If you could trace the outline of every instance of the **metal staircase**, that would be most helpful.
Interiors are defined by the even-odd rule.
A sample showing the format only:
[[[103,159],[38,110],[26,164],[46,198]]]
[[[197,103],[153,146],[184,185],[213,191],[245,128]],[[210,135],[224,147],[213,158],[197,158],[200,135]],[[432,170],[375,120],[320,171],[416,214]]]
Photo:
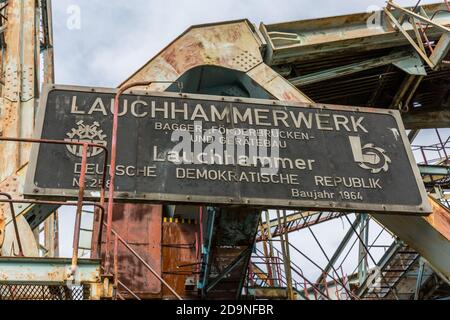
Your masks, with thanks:
[[[207,211],[207,217],[204,221],[205,226],[202,242],[202,267],[200,275],[199,288],[203,298],[212,299],[237,299],[241,297],[247,271],[253,246],[260,215],[259,210],[250,210],[240,207],[233,209],[218,209],[209,207]]]
[[[395,241],[389,248],[381,259],[377,267],[371,270],[371,274],[365,280],[358,290],[358,296],[363,299],[383,299],[392,294],[394,297],[398,298],[397,291],[397,285],[411,268],[419,259],[419,254],[400,241]]]
[[[450,288],[450,284],[446,278],[436,270],[416,252],[401,241],[395,241],[380,260],[377,266],[371,270],[369,275],[357,290],[357,294],[361,299],[374,300],[386,299],[391,300],[432,299],[443,295],[438,292],[446,293]]]
[[[271,219],[269,223],[265,222],[259,225],[256,241],[261,241],[268,238],[268,232],[270,226],[272,237],[277,237],[283,232],[292,232],[300,230],[310,226],[314,225],[334,219],[346,214],[341,212],[333,212],[311,211],[300,211],[287,215],[286,219],[286,223],[281,223],[280,226],[278,219]]]

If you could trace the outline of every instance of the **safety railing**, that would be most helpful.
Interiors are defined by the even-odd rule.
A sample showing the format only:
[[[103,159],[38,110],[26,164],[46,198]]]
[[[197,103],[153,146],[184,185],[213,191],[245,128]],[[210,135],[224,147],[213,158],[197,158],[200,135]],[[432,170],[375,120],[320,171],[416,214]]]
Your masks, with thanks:
[[[59,201],[41,201],[33,200],[13,199],[5,193],[2,195],[9,197],[0,202],[18,203],[39,204],[49,204],[62,206],[67,205],[71,206],[76,205],[76,214],[74,230],[72,261],[71,273],[73,275],[76,271],[78,259],[78,251],[80,231],[82,208],[86,203],[84,200],[85,182],[87,162],[87,156],[89,148],[99,148],[103,150],[105,154],[103,164],[103,169],[100,187],[100,204],[91,201],[90,204],[99,210],[100,218],[99,231],[99,235],[101,235],[105,210],[104,207],[105,199],[106,171],[108,159],[108,150],[104,145],[83,141],[70,141],[45,139],[21,138],[9,137],[0,137],[0,141],[6,142],[25,143],[47,144],[62,145],[73,145],[82,147],[82,156],[78,192],[78,196],[76,204]],[[13,221],[20,252],[23,256],[23,248],[21,247],[13,205],[11,203],[10,207],[12,211]],[[101,239],[100,236],[96,245],[100,248],[101,244]]]
[[[114,230],[105,223],[105,193],[106,177],[108,158],[108,151],[105,146],[94,143],[87,142],[67,141],[44,139],[37,139],[0,137],[0,141],[23,143],[35,143],[65,145],[77,145],[82,147],[81,153],[82,158],[78,188],[78,198],[76,202],[53,201],[47,201],[23,199],[13,199],[10,194],[4,192],[0,192],[0,196],[6,197],[6,199],[0,199],[0,203],[9,203],[14,227],[15,235],[19,250],[19,255],[23,256],[23,250],[17,225],[16,216],[13,204],[16,203],[42,205],[76,206],[76,216],[74,228],[73,249],[72,255],[71,270],[72,276],[76,272],[78,261],[78,255],[81,223],[82,207],[89,206],[96,208],[99,217],[98,236],[96,242],[96,247],[94,251],[98,258],[102,259],[102,242],[103,226],[107,227],[107,232],[111,232],[114,237],[113,257],[114,265],[114,282],[116,289],[119,284],[135,298],[140,299],[136,294],[118,279],[118,246],[120,242],[129,251],[178,299],[182,299],[176,292],[124,239]],[[105,155],[103,163],[103,169],[100,187],[100,192],[99,203],[84,201],[84,196],[87,161],[88,148],[100,148],[104,150]],[[107,268],[109,255],[106,251],[104,264]],[[120,298],[120,293],[117,294]]]
[[[255,247],[255,255],[253,253],[248,275],[248,285],[255,287],[274,287],[287,288],[288,286],[287,279],[284,270],[284,263],[281,251],[274,247],[273,250],[273,256],[268,257],[259,249]],[[301,268],[291,261],[290,268],[294,275],[302,281],[292,279],[292,288],[298,293],[303,293],[303,297],[309,301],[312,297],[310,297],[311,293],[315,299],[323,298],[326,299],[330,299],[330,298],[327,292],[320,289],[318,285],[313,283],[305,277]],[[253,270],[252,265],[258,269],[257,271]]]
[[[25,199],[13,199],[10,194],[2,192],[0,194],[8,199],[0,199],[0,203],[9,203],[12,217],[12,220],[14,224],[16,240],[17,240],[20,252],[19,251],[19,256],[24,256],[23,251],[21,244],[20,237],[17,226],[15,209],[14,208],[14,204],[22,204],[45,205],[70,206],[82,207],[85,206],[92,206],[100,210],[102,215],[103,215],[105,211],[104,207],[99,204],[95,202],[90,202],[86,201],[80,202],[46,201]],[[74,228],[73,249],[71,267],[71,272],[73,276],[76,272],[78,261],[79,234],[80,228],[80,224],[75,224]]]
[[[439,142],[429,145],[412,145],[412,150],[417,158],[417,153],[420,153],[422,160],[416,159],[419,164],[423,164],[428,165],[432,164],[435,165],[444,164],[442,165],[448,164],[449,160],[450,150],[450,134],[445,140],[439,131],[435,128],[436,135]],[[431,156],[432,153],[435,156]]]
[[[296,219],[279,224],[271,225],[270,228],[264,228],[260,227],[257,234],[256,240],[257,242],[264,241],[268,236],[268,229],[271,231],[272,237],[276,237],[280,235],[284,232],[292,232],[301,230],[308,227],[340,217],[347,213],[337,212],[322,212],[318,211],[304,217],[300,216]],[[270,224],[269,222],[266,222],[266,226]]]

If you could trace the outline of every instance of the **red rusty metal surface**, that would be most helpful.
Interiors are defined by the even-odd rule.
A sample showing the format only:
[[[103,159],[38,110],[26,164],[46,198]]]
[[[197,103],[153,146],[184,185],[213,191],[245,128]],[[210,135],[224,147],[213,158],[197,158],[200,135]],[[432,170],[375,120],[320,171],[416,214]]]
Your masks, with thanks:
[[[105,249],[106,253],[106,260],[105,269],[107,273],[109,273],[110,259],[110,254],[109,245],[111,240],[112,215],[114,200],[114,193],[115,189],[114,186],[116,166],[116,160],[117,144],[119,105],[119,100],[122,93],[128,89],[137,86],[146,86],[152,82],[135,82],[124,86],[118,90],[115,96],[114,103],[113,122],[112,133],[111,152],[109,172],[110,180],[108,195],[107,226],[106,241],[106,245]]]
[[[433,212],[428,216],[424,218],[438,231],[446,238],[450,241],[450,214],[449,210],[442,205],[437,201],[430,196],[429,195],[429,199],[432,206]]]
[[[196,231],[198,234],[199,225],[195,224],[168,222],[163,222],[162,228],[163,232],[162,237],[162,255],[163,279],[179,294],[184,298],[197,298],[196,284],[197,280],[196,273],[200,268],[196,255]],[[194,277],[194,290],[186,290],[185,287],[187,277]],[[173,299],[173,295],[165,286],[163,289],[163,297]]]
[[[112,227],[160,276],[161,274],[161,225],[162,207],[159,205],[135,204],[114,204]],[[117,249],[118,255],[118,280],[124,284],[142,299],[149,298],[160,298],[162,285],[159,280],[120,242]],[[113,260],[114,239],[112,238],[109,246],[110,250],[111,265],[113,265]],[[121,295],[128,298],[132,298],[129,293],[124,290],[120,290]],[[98,223],[95,223],[94,238],[98,232]],[[103,232],[102,242],[105,243],[106,231],[104,227]],[[104,256],[104,252],[102,249],[102,255]]]

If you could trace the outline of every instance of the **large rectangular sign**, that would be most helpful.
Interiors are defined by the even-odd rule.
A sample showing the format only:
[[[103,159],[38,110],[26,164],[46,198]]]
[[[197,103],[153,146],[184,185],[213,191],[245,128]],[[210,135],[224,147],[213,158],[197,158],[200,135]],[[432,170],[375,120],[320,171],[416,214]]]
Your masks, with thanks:
[[[265,100],[183,94],[135,92],[121,96],[118,132],[116,178],[116,196],[120,201],[189,202],[212,204],[240,204],[278,208],[283,207],[368,212],[372,211],[423,214],[431,210],[398,111],[392,110],[370,109],[317,104],[311,105]],[[112,126],[112,112],[115,90],[83,87],[54,86],[46,87],[42,95],[38,116],[36,138],[93,142],[110,147]],[[47,144],[34,144],[25,193],[29,197],[58,197],[73,198],[77,197],[81,163],[81,151],[79,147]],[[86,198],[98,197],[104,152],[100,149],[92,149],[88,154]]]

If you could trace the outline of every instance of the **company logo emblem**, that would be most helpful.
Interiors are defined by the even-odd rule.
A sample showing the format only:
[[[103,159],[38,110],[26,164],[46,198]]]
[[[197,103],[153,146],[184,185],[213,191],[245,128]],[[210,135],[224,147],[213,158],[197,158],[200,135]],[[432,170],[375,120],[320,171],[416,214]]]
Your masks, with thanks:
[[[108,144],[105,140],[106,136],[103,132],[103,130],[99,130],[99,123],[95,121],[92,125],[86,124],[85,125],[83,120],[81,120],[76,123],[79,126],[76,128],[72,128],[71,131],[66,134],[69,137],[64,139],[65,141],[70,142],[83,142],[94,143],[105,146]],[[82,157],[82,145],[66,145],[67,150],[72,154],[79,157]],[[103,150],[102,148],[94,147],[89,147],[87,154],[88,157],[92,157],[100,154]]]
[[[361,144],[361,140],[359,136],[349,136],[349,139],[355,163],[356,162],[362,168],[368,170],[374,174],[378,173],[383,170],[384,172],[388,171],[391,160],[386,154],[385,150],[371,143],[365,144],[363,147]]]

